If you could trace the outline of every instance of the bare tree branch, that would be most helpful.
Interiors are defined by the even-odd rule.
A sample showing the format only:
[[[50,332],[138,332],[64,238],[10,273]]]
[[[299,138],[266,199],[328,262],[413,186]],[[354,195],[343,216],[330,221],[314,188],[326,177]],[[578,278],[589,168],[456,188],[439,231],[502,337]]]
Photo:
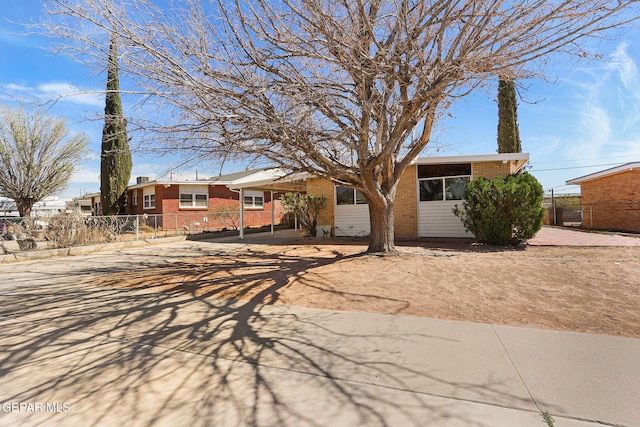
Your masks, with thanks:
[[[433,127],[451,102],[501,75],[518,80],[539,75],[542,60],[552,55],[589,56],[583,43],[590,38],[603,36],[612,28],[633,23],[639,16],[638,2],[601,0],[452,0],[233,0],[182,0],[161,9],[148,0],[118,2],[111,0],[48,0],[53,19],[45,25],[52,35],[73,42],[64,49],[90,62],[105,58],[106,35],[113,30],[122,41],[121,72],[135,82],[135,91],[148,94],[145,102],[155,101],[160,111],[170,107],[173,114],[159,123],[145,122],[138,125],[149,131],[148,141],[156,149],[185,151],[194,156],[226,157],[233,156],[267,160],[293,171],[305,171],[360,189],[368,199],[372,216],[382,209],[391,225],[395,189],[402,173],[428,144]]]

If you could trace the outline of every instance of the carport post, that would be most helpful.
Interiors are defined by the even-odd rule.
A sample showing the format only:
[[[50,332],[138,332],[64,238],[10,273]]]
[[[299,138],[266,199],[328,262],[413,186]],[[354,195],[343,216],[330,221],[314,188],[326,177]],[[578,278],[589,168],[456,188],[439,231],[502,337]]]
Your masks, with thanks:
[[[274,193],[273,191],[272,191],[270,191],[271,209],[271,235],[274,235],[275,212]]]
[[[239,238],[242,239],[244,238],[244,189],[240,188],[239,199],[240,207],[239,216]]]

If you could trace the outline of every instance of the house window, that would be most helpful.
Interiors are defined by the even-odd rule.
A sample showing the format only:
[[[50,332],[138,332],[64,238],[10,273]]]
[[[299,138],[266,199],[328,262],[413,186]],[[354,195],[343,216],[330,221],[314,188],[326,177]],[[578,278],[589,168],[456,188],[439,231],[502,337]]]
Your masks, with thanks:
[[[359,191],[352,188],[337,185],[336,188],[336,204],[339,205],[367,204],[367,200],[363,193]]]
[[[419,191],[419,197],[420,201],[434,201],[457,200],[462,200],[466,186],[471,178],[471,164],[443,164],[439,165],[418,165]]]
[[[206,208],[208,203],[208,194],[186,193],[180,193],[180,208]]]
[[[437,178],[449,176],[471,176],[471,163],[463,163],[461,164],[446,164],[424,165],[418,165],[418,178]]]
[[[132,195],[132,204],[133,206],[137,206],[138,204],[138,199],[137,195]]]
[[[264,209],[264,193],[260,191],[246,190],[244,192],[244,201],[243,199],[244,208],[249,209]]]
[[[145,194],[143,198],[143,207],[144,209],[148,209],[155,208],[156,205],[155,200],[155,194]]]

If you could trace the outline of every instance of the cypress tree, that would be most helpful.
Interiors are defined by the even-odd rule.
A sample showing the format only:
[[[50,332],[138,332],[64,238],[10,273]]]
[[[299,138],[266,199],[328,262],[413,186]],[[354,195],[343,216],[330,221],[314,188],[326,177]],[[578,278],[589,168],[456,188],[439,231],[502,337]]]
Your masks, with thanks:
[[[119,90],[117,47],[115,35],[112,35],[110,44],[107,73],[106,101],[104,113],[105,121],[103,129],[101,155],[101,202],[103,215],[114,215],[120,213],[125,213],[126,195],[126,190],[130,177],[132,166],[132,161],[126,129],[127,122],[124,117]]]
[[[519,134],[519,130],[517,122],[517,105],[515,85],[513,81],[500,78],[499,82],[498,95],[498,153],[517,153],[522,152],[521,142]]]

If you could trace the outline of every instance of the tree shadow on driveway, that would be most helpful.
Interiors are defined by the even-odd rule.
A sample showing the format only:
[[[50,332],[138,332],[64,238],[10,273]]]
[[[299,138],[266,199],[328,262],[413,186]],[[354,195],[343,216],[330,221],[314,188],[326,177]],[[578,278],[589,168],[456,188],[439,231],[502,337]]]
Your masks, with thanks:
[[[458,345],[457,339],[434,333],[419,326],[397,323],[393,316],[378,316],[379,325],[368,325],[364,314],[293,308],[276,304],[281,289],[293,279],[303,282],[309,269],[343,259],[339,254],[329,258],[290,256],[280,253],[253,252],[245,257],[217,254],[215,263],[196,259],[158,265],[122,261],[117,274],[105,275],[101,269],[74,266],[66,275],[47,279],[45,274],[34,276],[34,286],[9,289],[0,294],[0,395],[0,401],[68,404],[49,411],[0,414],[0,424],[83,425],[282,425],[424,425],[456,420],[462,425],[484,425],[473,420],[464,404],[478,402],[535,411],[529,397],[499,372],[492,372],[478,380],[451,379],[440,374],[440,368],[419,355],[420,346]],[[230,290],[243,299],[228,299]],[[376,346],[382,339],[387,343],[385,350]],[[438,396],[455,396],[458,400],[444,400]]]

